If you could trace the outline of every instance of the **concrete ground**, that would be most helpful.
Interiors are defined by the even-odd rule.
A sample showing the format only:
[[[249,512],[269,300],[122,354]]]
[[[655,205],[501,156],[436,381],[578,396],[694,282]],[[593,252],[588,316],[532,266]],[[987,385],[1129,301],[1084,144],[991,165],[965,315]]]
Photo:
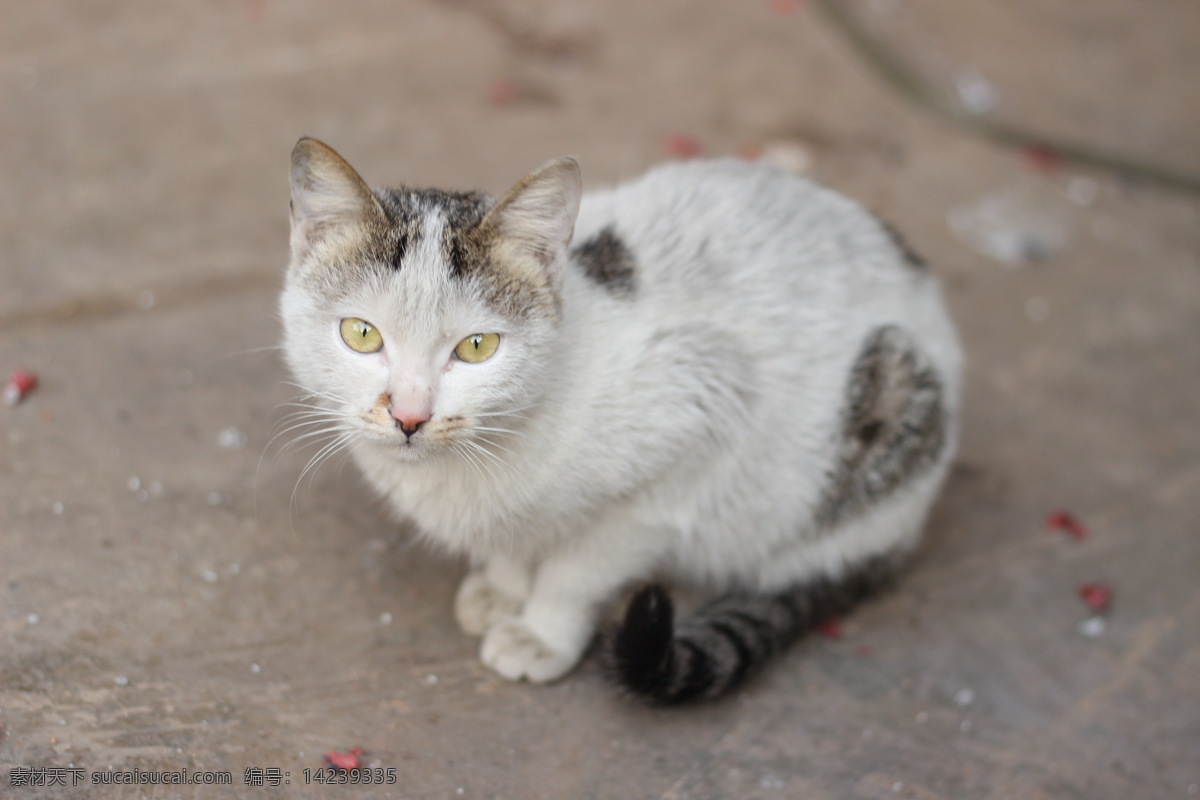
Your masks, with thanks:
[[[0,373],[27,366],[42,382],[20,406],[0,409],[0,797],[805,798],[1183,798],[1200,792],[1200,531],[1200,205],[1196,197],[1028,160],[944,129],[889,93],[813,6],[786,2],[406,2],[7,2],[0,13]],[[843,639],[811,638],[730,701],[682,711],[644,710],[615,696],[593,661],[550,688],[507,684],[485,671],[449,606],[462,567],[424,551],[386,517],[352,469],[332,464],[297,481],[314,450],[268,444],[292,391],[278,354],[275,303],[286,254],[287,154],[303,133],[331,142],[372,180],[500,190],[553,155],[576,154],[590,183],[612,182],[666,158],[664,136],[691,135],[710,156],[776,142],[808,148],[817,178],[856,197],[894,223],[940,274],[971,359],[962,451],[917,563],[899,590],[846,620]],[[880,0],[854,5],[871,27],[910,55],[939,88],[1033,128],[1200,172],[1199,13],[1191,0],[973,3]],[[77,769],[86,782],[112,769],[230,771],[233,787],[17,787],[25,768]],[[310,781],[323,752],[353,748],[397,778],[390,787],[328,787]],[[1086,581],[1110,584],[1115,601],[1098,637],[1079,630],[1091,614],[1076,592]],[[1045,518],[1066,508],[1088,526],[1085,540],[1046,531]]]

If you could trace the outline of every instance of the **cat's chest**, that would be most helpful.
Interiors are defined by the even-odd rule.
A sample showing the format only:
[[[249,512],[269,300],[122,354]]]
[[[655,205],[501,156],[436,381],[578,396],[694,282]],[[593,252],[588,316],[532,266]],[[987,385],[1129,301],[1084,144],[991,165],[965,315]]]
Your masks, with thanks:
[[[423,535],[454,551],[467,552],[476,550],[485,542],[498,543],[528,538],[547,526],[545,522],[553,513],[532,516],[526,511],[530,506],[530,476],[480,461],[441,459],[432,463],[402,463],[378,450],[362,449],[356,455],[372,486],[387,499],[395,511],[415,522]]]

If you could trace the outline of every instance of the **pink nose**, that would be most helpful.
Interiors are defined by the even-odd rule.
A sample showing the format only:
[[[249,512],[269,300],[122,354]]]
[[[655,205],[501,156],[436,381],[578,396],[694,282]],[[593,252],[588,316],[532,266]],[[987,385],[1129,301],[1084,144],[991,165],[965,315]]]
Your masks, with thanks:
[[[416,433],[419,428],[431,418],[431,409],[424,407],[406,406],[395,402],[388,410],[400,429],[409,437]]]

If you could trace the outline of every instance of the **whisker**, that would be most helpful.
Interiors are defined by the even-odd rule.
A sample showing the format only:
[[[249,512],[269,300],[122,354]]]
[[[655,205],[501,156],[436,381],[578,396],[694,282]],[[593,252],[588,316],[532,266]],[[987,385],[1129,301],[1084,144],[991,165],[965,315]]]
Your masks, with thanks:
[[[292,493],[290,505],[294,506],[296,501],[298,491],[305,477],[311,473],[315,474],[315,469],[322,463],[352,442],[352,436],[348,433],[342,433],[338,438],[322,447],[309,461],[298,477]]]
[[[485,455],[494,462],[506,468],[510,468],[510,465],[502,458],[481,445],[477,442],[465,439],[463,443],[479,454]]]
[[[492,440],[486,436],[479,436],[478,438],[490,446],[496,448],[509,454],[514,456],[518,455],[514,451]],[[491,455],[495,456],[495,454],[488,451],[490,456]],[[471,443],[480,446],[475,441]],[[486,451],[487,451],[487,448],[481,448]],[[508,466],[507,461],[504,465]]]
[[[458,455],[475,470],[482,480],[486,477],[482,469],[482,466],[479,461],[457,442],[452,442],[452,451]]]
[[[472,430],[493,433],[524,437],[527,435],[523,432],[517,431],[511,429],[486,426],[473,426]]]

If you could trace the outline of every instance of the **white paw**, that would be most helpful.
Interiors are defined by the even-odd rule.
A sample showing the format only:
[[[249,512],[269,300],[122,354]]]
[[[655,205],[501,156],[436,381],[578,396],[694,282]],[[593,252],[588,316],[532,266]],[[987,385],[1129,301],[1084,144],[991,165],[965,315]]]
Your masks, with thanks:
[[[516,619],[509,619],[498,624],[487,632],[482,645],[481,656],[484,663],[504,678],[514,681],[524,679],[538,683],[550,682],[564,675],[578,662],[581,653],[574,649],[570,651],[560,650],[550,646],[524,623]]]
[[[515,616],[520,611],[521,601],[497,590],[482,572],[474,572],[467,576],[460,586],[455,599],[455,616],[463,631],[470,635],[481,636],[498,623]]]

